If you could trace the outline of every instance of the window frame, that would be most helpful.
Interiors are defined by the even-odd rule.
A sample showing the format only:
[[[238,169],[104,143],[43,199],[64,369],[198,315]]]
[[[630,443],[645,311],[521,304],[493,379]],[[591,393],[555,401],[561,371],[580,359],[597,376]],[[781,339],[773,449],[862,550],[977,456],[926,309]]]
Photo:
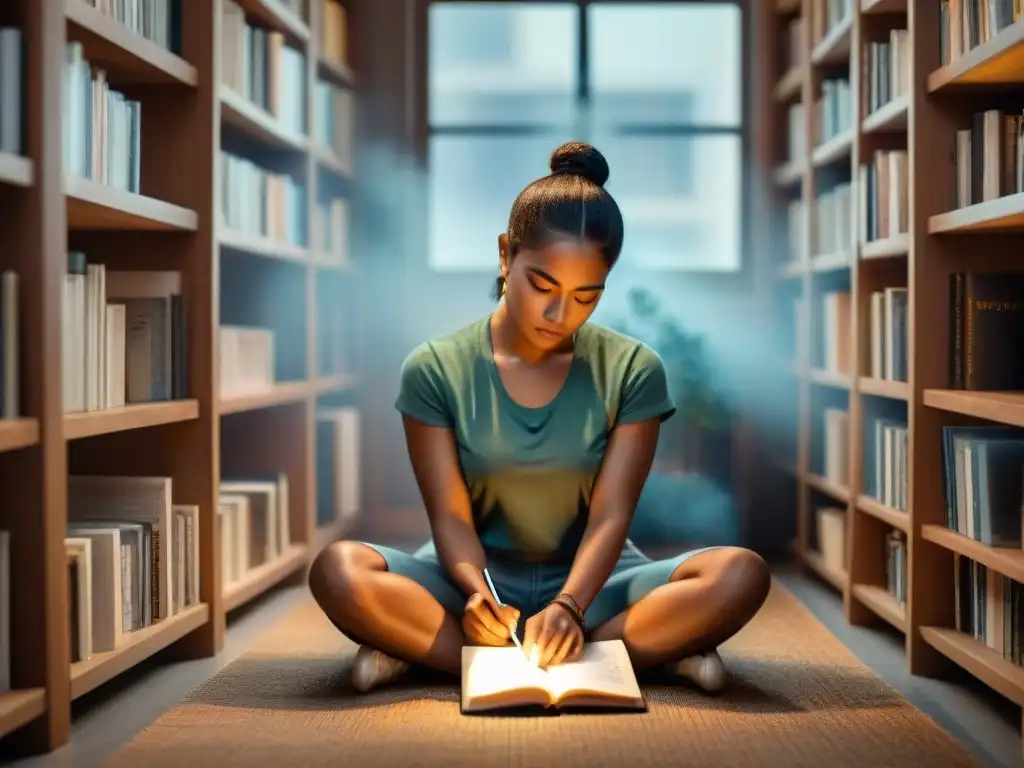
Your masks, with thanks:
[[[683,265],[639,269],[646,274],[671,280],[681,278],[726,285],[731,288],[750,288],[753,277],[755,257],[752,251],[752,215],[754,208],[754,188],[752,125],[753,36],[751,4],[760,0],[642,0],[644,5],[737,5],[740,13],[740,113],[738,126],[706,124],[632,123],[615,127],[617,135],[642,135],[676,137],[725,135],[738,137],[740,141],[740,258],[737,266],[730,270],[690,268]],[[419,55],[414,58],[420,65],[412,76],[415,82],[413,91],[416,153],[422,166],[429,172],[429,149],[432,136],[521,136],[556,132],[565,126],[553,124],[431,125],[429,114],[429,6],[450,3],[516,3],[522,0],[418,0],[418,21]],[[589,47],[587,9],[591,6],[633,4],[628,0],[529,0],[541,4],[576,5],[578,13],[577,101],[588,99]],[[473,268],[434,268],[427,254],[421,265],[433,277],[452,277],[479,276],[484,270]],[[426,227],[432,226],[428,210],[427,190],[424,184],[423,222]]]

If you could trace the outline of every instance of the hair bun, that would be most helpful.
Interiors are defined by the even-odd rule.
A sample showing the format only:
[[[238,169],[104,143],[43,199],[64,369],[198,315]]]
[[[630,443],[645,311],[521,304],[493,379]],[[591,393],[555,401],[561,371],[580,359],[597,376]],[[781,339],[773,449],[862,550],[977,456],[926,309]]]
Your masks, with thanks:
[[[582,142],[575,141],[564,144],[554,151],[549,164],[552,175],[565,174],[579,175],[587,179],[599,187],[603,187],[609,177],[610,172],[608,164],[603,155],[591,145]]]

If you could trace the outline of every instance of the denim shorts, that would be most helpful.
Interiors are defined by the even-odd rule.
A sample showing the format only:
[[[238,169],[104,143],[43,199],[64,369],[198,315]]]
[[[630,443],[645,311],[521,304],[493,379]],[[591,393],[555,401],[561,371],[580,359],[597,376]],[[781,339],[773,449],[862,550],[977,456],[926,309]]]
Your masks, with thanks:
[[[586,610],[587,629],[594,629],[631,606],[654,589],[669,582],[672,574],[681,563],[696,554],[716,548],[710,547],[690,550],[668,559],[653,560],[644,555],[633,543],[628,541],[610,577]],[[487,569],[501,601],[518,609],[524,619],[536,614],[552,601],[562,590],[572,563],[526,563],[488,555]],[[468,597],[456,586],[439,561],[432,540],[412,554],[384,546],[362,542],[382,555],[390,572],[400,574],[422,585],[450,614],[461,618]],[[520,621],[520,632],[526,621]]]

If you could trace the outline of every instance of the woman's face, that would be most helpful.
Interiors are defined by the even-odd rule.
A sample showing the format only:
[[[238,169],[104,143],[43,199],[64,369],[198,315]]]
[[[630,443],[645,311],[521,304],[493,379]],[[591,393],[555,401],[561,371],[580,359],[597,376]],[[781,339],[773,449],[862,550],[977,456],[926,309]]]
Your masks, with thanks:
[[[596,245],[569,238],[557,240],[538,250],[521,249],[510,261],[506,235],[500,235],[499,242],[502,274],[506,277],[505,299],[508,313],[525,339],[539,349],[554,350],[579,329],[592,315],[603,292],[609,269]]]

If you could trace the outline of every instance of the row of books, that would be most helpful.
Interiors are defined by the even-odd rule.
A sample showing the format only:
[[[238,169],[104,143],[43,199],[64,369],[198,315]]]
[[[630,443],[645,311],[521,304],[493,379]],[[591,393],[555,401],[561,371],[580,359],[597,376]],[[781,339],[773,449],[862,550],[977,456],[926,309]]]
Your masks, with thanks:
[[[301,182],[285,173],[277,173],[260,166],[253,161],[221,150],[219,154],[221,166],[220,213],[222,222],[226,227],[244,234],[266,237],[278,242],[299,246],[307,246],[307,188]]]
[[[1024,343],[1024,274],[1017,272],[957,272],[950,275],[949,338],[949,387],[955,389],[999,391],[1024,391],[1024,361],[1021,356],[1007,351],[1020,349]]]
[[[253,395],[272,389],[275,383],[275,334],[268,328],[222,325],[219,330],[219,396],[225,398]]]
[[[804,16],[798,15],[789,20],[786,28],[784,57],[788,69],[792,69],[798,67],[802,64],[803,54],[803,45],[805,25]]]
[[[889,40],[879,42],[873,41],[863,44],[864,87],[862,91],[863,113],[869,115],[894,100],[908,94],[911,89],[911,49],[909,32],[905,29],[894,29],[889,31]]]
[[[956,61],[972,49],[984,43],[1011,25],[1024,19],[1024,9],[1018,0],[940,0],[940,55],[942,64],[946,65]]]
[[[323,264],[335,266],[344,266],[350,263],[349,248],[349,203],[346,198],[335,197],[316,202],[313,211],[312,240],[311,244],[314,256]]]
[[[816,362],[821,369],[832,373],[848,375],[853,374],[855,369],[851,331],[852,307],[852,294],[847,290],[833,290],[822,293],[819,298],[820,306],[820,320]]]
[[[242,581],[253,570],[286,554],[291,546],[291,538],[288,476],[282,472],[274,478],[265,480],[244,480],[222,481],[219,488],[218,518],[221,565],[221,589],[225,590]]]
[[[63,106],[63,133],[65,168],[70,175],[135,193],[141,192],[141,103],[112,88],[108,82],[105,70],[85,60],[81,43],[68,42],[65,50]]]
[[[847,131],[852,127],[854,118],[851,86],[848,78],[828,78],[821,81],[821,94],[816,103],[817,115],[817,143],[823,143]]]
[[[905,606],[907,599],[908,572],[907,574],[908,554],[906,535],[901,531],[893,529],[887,533],[886,538],[887,551],[885,584],[888,594],[899,604]]]
[[[314,112],[313,137],[319,145],[330,150],[338,160],[342,167],[350,173],[353,169],[354,119],[355,100],[350,90],[338,87],[327,81],[318,79],[314,86]]]
[[[853,6],[853,0],[813,0],[811,12],[811,20],[812,26],[811,30],[813,45],[821,42],[828,34],[832,30],[851,17]]]
[[[823,410],[823,438],[822,449],[823,464],[822,475],[829,481],[843,487],[847,487],[849,480],[848,474],[849,444],[849,412],[841,408],[828,407]]]
[[[908,510],[908,430],[905,418],[898,419],[888,416],[870,416],[865,419],[864,442],[864,493],[891,509],[903,511]]]
[[[324,59],[338,65],[345,66],[348,62],[348,49],[347,38],[348,32],[347,13],[345,7],[337,0],[321,0],[321,22],[319,32],[320,52]],[[293,0],[296,4],[300,0]]]
[[[820,555],[826,569],[836,574],[845,574],[847,570],[846,545],[846,514],[843,508],[831,506],[818,507],[815,511],[816,550]]]
[[[890,238],[909,231],[909,156],[906,150],[879,150],[874,152],[870,162],[862,164],[858,169],[859,225],[859,239],[863,243]]]
[[[359,513],[361,505],[360,456],[360,413],[355,407],[320,407],[316,414],[317,498],[317,526],[323,526],[333,523],[350,524]]]
[[[180,0],[80,0],[112,18],[132,31],[164,48],[176,53],[180,52],[181,16]]]
[[[72,251],[68,254],[63,296],[62,338],[63,400],[65,412],[94,411],[138,403],[187,398],[188,378],[187,343],[181,273],[177,271],[108,270],[104,264],[88,263],[86,254]]]
[[[888,287],[880,291],[872,291],[870,298],[870,316],[869,320],[870,342],[870,376],[877,379],[906,382],[909,376],[908,365],[908,327],[907,323],[908,303],[908,292],[906,287]]]
[[[787,232],[789,245],[789,254],[791,262],[802,264],[806,263],[809,257],[805,235],[805,229],[807,225],[807,206],[802,198],[795,198],[788,202],[787,214],[788,226]]]
[[[853,228],[854,214],[852,185],[848,182],[842,182],[818,194],[816,202],[816,213],[812,230],[812,252],[816,255],[835,254],[840,253],[849,254],[854,243]]]
[[[955,628],[996,652],[1005,660],[1019,666],[1024,665],[1020,633],[1022,584],[986,566],[959,553],[953,553],[954,580]]]
[[[305,96],[306,62],[303,52],[287,44],[282,33],[249,24],[241,7],[231,0],[223,0],[221,32],[221,83],[230,88],[273,116],[281,128],[292,135],[301,136],[306,134]]]
[[[351,332],[352,325],[351,321],[352,307],[347,301],[334,299],[319,301],[316,339],[317,345],[317,370],[324,373],[351,371],[355,366],[355,360],[350,359],[346,335]]]
[[[795,102],[788,107],[787,139],[787,157],[790,162],[803,162],[806,151],[806,140],[804,119],[805,109],[802,102]]]
[[[956,183],[954,207],[960,208],[1024,191],[1024,111],[1017,109],[1011,112],[992,109],[972,114],[970,128],[957,131],[955,150]]]
[[[72,475],[68,479],[68,523],[65,547],[69,554],[71,640],[73,661],[85,661],[95,652],[112,651],[121,646],[132,632],[173,616],[198,603],[200,578],[198,506],[174,504],[171,477]]]
[[[23,66],[23,36],[19,27],[0,27],[0,152],[20,155],[24,152],[22,130],[24,121]]]
[[[1022,480],[1024,476],[1024,430],[1002,426],[944,426],[942,430],[944,491],[947,527],[961,535],[989,546],[1019,549],[1022,545]]]

